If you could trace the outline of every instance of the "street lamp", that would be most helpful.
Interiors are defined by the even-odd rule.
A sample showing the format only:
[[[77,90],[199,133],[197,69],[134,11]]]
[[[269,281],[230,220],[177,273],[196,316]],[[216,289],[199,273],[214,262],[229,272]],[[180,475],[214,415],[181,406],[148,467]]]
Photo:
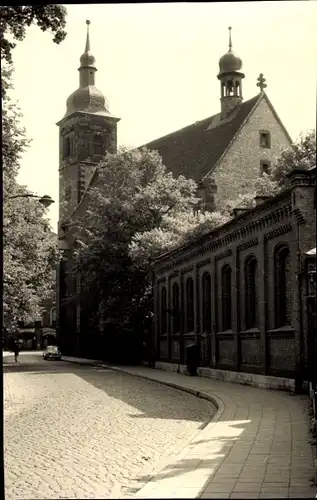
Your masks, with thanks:
[[[19,195],[9,196],[7,199],[26,198],[34,198],[38,200],[43,206],[47,208],[48,207],[52,204],[54,203],[54,201],[49,195],[39,196],[32,194],[21,194],[23,195]]]

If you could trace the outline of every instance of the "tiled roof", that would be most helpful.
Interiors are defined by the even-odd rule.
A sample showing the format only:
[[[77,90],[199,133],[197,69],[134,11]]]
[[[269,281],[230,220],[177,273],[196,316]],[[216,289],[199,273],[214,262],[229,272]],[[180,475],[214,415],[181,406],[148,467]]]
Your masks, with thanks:
[[[170,134],[153,141],[145,145],[149,149],[158,151],[163,158],[163,162],[169,171],[172,171],[175,176],[182,175],[188,178],[191,178],[197,182],[213,169],[220,158],[225,151],[236,134],[263,94],[258,95],[243,103],[235,110],[230,118],[220,122],[220,114],[214,115]]]

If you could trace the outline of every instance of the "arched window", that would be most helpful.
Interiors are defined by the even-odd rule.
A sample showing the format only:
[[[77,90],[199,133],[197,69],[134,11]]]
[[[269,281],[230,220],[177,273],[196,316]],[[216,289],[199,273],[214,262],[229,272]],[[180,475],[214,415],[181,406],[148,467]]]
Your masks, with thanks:
[[[71,154],[71,147],[70,138],[68,137],[67,136],[64,140],[64,158],[68,158]]]
[[[56,308],[52,308],[50,312],[50,323],[52,326],[55,322],[56,324]]]
[[[274,257],[275,287],[275,327],[278,328],[291,323],[292,307],[292,289],[290,269],[290,254],[287,246],[284,245],[277,248]]]
[[[222,330],[226,330],[231,329],[232,325],[232,316],[231,293],[231,269],[229,265],[225,265],[222,270]]]
[[[173,328],[172,330],[174,334],[179,333],[180,329],[180,309],[179,311],[180,306],[180,302],[179,287],[177,283],[174,283],[172,290],[172,308],[173,306],[172,315],[172,322]]]
[[[211,278],[209,272],[204,272],[202,279],[202,324],[203,332],[211,332]]]
[[[194,329],[194,285],[193,280],[192,278],[188,278],[186,282],[186,332],[192,332]]]
[[[258,311],[257,288],[257,263],[256,258],[252,256],[246,260],[245,265],[245,324],[245,328],[248,329],[253,327],[258,326]]]
[[[167,296],[166,289],[164,286],[161,291],[161,305],[160,303],[161,308],[160,313],[161,323],[160,334],[164,336],[167,332]]]

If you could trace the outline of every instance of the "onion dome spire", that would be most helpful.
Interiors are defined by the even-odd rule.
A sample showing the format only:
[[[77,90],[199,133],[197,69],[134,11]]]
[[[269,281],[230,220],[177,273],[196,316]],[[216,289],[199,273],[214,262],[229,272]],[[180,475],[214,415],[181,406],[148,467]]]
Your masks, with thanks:
[[[96,72],[95,63],[95,58],[91,52],[90,51],[90,39],[89,28],[90,22],[88,19],[86,22],[87,26],[87,30],[86,41],[85,50],[81,57],[80,58],[81,68],[87,67],[89,66],[93,67]]]
[[[231,32],[232,28],[230,26],[229,29],[229,49],[227,53],[219,59],[219,70],[220,68],[219,74],[231,72],[236,72],[241,70],[242,66],[242,61],[232,50],[232,39]]]
[[[228,117],[233,110],[240,104],[241,104],[243,99],[242,94],[242,80],[245,75],[241,72],[242,66],[242,61],[232,50],[232,40],[231,27],[229,27],[229,51],[221,57],[219,61],[219,73],[216,77],[220,80],[221,88],[221,114],[222,118]]]
[[[232,49],[232,44],[231,33],[232,27],[230,27],[228,28],[229,32],[229,51],[233,50]]]
[[[93,113],[97,113],[101,115],[110,115],[109,110],[109,104],[102,92],[97,89],[95,85],[95,74],[97,71],[95,58],[91,52],[90,45],[90,35],[89,31],[90,21],[86,20],[87,29],[85,50],[80,59],[80,67],[78,68],[79,74],[79,88],[68,97],[66,105],[67,107],[66,116],[78,111]]]

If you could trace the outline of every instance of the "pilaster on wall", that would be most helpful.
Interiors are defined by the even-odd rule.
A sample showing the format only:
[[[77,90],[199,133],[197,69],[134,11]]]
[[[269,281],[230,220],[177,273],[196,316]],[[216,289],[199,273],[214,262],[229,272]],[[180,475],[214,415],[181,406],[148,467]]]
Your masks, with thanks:
[[[259,236],[259,247],[261,250],[259,253],[259,257],[258,261],[259,269],[259,322],[261,345],[261,364],[264,370],[264,375],[267,375],[268,371],[268,353],[267,336],[266,332],[268,328],[267,321],[268,313],[267,290],[267,241],[264,237],[264,233]]]
[[[211,366],[216,367],[218,359],[218,349],[216,336],[218,325],[218,309],[217,311],[218,303],[218,289],[219,285],[216,270],[216,259],[214,255],[211,264],[211,280],[214,281],[214,292],[211,303],[211,307],[212,325],[211,329],[212,335],[211,341],[212,345],[212,355]]]
[[[233,270],[232,274],[233,278],[232,289],[234,293],[232,295],[232,330],[234,338],[236,356],[235,365],[236,372],[240,370],[240,340],[239,336],[240,328],[240,299],[239,295],[240,291],[240,268],[239,251],[237,247],[235,247],[232,252]]]
[[[180,322],[179,343],[179,355],[180,363],[182,364],[184,363],[185,355],[184,341],[185,325],[185,310],[184,289],[184,274],[182,270],[179,277],[180,283],[180,312],[179,310],[180,318]]]
[[[194,282],[195,292],[195,296],[196,300],[194,300],[195,324],[195,336],[196,342],[199,346],[200,339],[201,327],[200,322],[201,318],[200,311],[200,299],[201,295],[200,282],[199,269],[196,263],[194,270],[195,279]]]
[[[172,307],[171,300],[171,280],[170,276],[168,276],[167,283],[167,305],[169,313],[168,312],[167,319],[167,327],[168,347],[168,358],[170,361],[172,353],[171,337],[171,333],[172,329],[171,328],[171,323],[172,319],[171,312]]]
[[[153,324],[154,333],[153,331],[154,342],[154,345],[157,358],[159,359],[160,355],[160,330],[159,326],[160,310],[160,297],[155,275],[154,276],[154,272],[152,276],[153,296],[153,318],[154,316]]]

